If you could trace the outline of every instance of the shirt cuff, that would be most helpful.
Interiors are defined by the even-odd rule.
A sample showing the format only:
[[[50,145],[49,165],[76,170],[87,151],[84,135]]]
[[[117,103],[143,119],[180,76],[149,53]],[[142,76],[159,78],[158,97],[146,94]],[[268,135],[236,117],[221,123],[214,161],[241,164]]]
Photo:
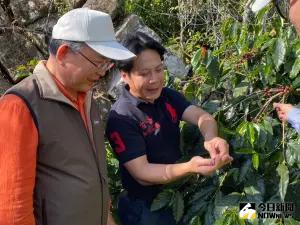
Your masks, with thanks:
[[[300,132],[300,109],[295,107],[296,108],[291,109],[288,113],[287,117],[288,121],[292,126],[292,127],[296,129],[299,134]]]

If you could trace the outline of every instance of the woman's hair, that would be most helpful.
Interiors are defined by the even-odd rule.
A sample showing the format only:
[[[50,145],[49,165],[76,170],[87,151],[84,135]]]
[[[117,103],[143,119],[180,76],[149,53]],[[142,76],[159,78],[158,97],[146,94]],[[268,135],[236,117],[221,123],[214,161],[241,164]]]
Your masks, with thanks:
[[[131,35],[123,44],[125,47],[136,55],[137,55],[144,51],[145,50],[150,49],[156,51],[160,56],[161,60],[164,60],[163,56],[166,50],[161,44],[152,38],[141,32],[137,32],[135,35]],[[119,70],[130,73],[129,72],[132,70],[133,66],[134,58],[133,59],[122,61],[117,62],[117,66]]]

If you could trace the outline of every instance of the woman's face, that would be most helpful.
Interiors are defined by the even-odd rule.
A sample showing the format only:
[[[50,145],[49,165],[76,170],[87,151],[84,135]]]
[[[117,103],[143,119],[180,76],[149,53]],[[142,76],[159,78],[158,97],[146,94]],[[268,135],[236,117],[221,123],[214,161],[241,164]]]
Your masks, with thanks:
[[[134,96],[148,102],[152,102],[160,96],[164,83],[164,70],[163,63],[158,52],[151,49],[147,49],[138,54],[134,61],[132,70],[128,73],[122,72],[122,76],[125,82],[129,85],[130,89],[130,93]]]

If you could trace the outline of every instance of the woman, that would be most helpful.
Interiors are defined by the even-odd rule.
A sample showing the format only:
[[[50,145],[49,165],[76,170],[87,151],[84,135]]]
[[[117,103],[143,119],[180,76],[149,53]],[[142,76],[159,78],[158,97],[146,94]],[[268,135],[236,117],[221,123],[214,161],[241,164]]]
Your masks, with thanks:
[[[151,212],[150,207],[152,201],[159,192],[162,185],[193,173],[208,175],[233,160],[228,153],[228,143],[218,136],[217,126],[216,122],[212,116],[200,108],[190,104],[181,94],[174,90],[164,87],[164,72],[163,57],[165,50],[159,43],[142,33],[137,33],[128,40],[124,45],[138,57],[118,64],[121,76],[126,83],[119,98],[113,106],[109,115],[106,133],[111,145],[115,152],[120,162],[121,177],[123,186],[126,191],[119,199],[119,215],[123,225],[171,225],[176,224],[171,211],[167,209]],[[212,158],[206,159],[196,155],[190,161],[182,163],[175,163],[181,158],[180,143],[180,134],[179,123],[182,120],[198,126],[205,140],[204,145]]]

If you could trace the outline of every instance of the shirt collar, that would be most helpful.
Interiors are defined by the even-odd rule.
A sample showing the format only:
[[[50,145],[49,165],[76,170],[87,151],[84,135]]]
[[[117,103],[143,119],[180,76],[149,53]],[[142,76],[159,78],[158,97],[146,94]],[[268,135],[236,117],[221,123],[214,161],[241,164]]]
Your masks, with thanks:
[[[76,108],[73,101],[64,94],[63,94],[61,90],[58,86],[58,84],[54,78],[54,76],[50,74],[45,65],[45,61],[40,61],[35,68],[32,75],[36,76],[37,84],[39,88],[40,95],[42,98],[55,100],[58,101],[63,102],[72,106]],[[81,97],[86,99],[90,99],[83,95]],[[91,93],[87,92],[89,97]]]
[[[134,105],[137,106],[141,104],[152,104],[148,102],[138,98],[132,95],[129,91],[129,86],[130,85],[126,84],[121,87],[121,98],[123,98],[130,102]],[[157,103],[163,98],[164,98],[164,87],[163,89],[160,96],[155,100],[153,104],[158,104]]]

